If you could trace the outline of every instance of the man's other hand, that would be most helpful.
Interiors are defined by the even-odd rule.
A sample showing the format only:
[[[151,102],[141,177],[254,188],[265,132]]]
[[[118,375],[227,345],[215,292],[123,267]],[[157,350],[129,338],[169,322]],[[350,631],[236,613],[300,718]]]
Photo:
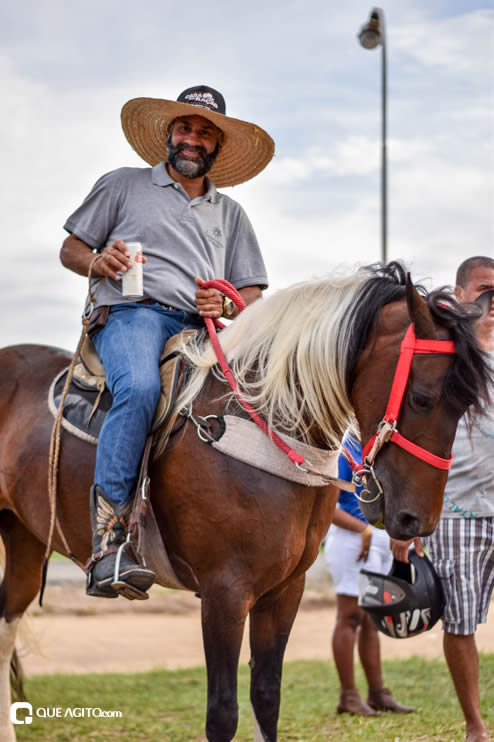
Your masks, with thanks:
[[[124,273],[133,267],[133,263],[130,259],[130,253],[125,242],[119,239],[114,241],[110,246],[105,247],[101,253],[99,258],[95,264],[94,275],[107,276],[115,280],[121,280],[119,272]],[[142,263],[146,262],[146,258],[142,255]]]

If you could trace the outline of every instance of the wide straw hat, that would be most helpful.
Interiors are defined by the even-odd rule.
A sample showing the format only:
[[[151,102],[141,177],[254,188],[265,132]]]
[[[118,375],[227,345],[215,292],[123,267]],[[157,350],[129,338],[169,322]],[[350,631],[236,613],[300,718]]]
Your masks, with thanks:
[[[181,93],[176,101],[150,98],[136,98],[129,101],[122,107],[121,118],[123,131],[132,148],[147,162],[153,166],[166,159],[168,131],[170,124],[178,117],[190,115],[200,115],[212,122],[223,132],[224,138],[216,160],[208,175],[217,187],[233,186],[249,180],[263,170],[272,158],[274,153],[274,141],[262,128],[254,124],[226,116],[225,102],[221,93],[207,86],[202,85],[189,88]]]

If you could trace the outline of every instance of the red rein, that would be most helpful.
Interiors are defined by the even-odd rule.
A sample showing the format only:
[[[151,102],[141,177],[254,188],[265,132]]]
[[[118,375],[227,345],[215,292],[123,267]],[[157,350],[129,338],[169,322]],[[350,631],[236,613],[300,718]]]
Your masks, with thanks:
[[[224,355],[216,333],[215,326],[221,328],[225,326],[218,320],[213,320],[210,318],[204,318],[209,335],[212,344],[222,371],[225,377],[242,407],[246,410],[251,418],[289,458],[292,462],[301,466],[305,461],[304,457],[289,447],[274,431],[270,431],[265,421],[256,413],[254,409],[247,401],[243,399]],[[229,282],[218,279],[205,282],[201,287],[205,289],[214,288],[219,290],[234,302],[241,312],[246,307],[245,303],[236,289]]]
[[[443,470],[449,470],[453,458],[445,459],[435,455],[410,441],[399,433],[396,428],[414,354],[455,353],[454,341],[417,339],[411,323],[401,344],[400,355],[397,365],[390,395],[384,417],[375,435],[368,441],[363,450],[363,463],[358,465],[349,452],[345,450],[345,455],[352,469],[357,472],[364,469],[365,465],[371,466],[384,443],[391,441],[430,465]],[[239,402],[253,420],[296,465],[303,466],[305,458],[292,449],[273,431],[269,431],[267,424],[255,411],[251,405],[243,399],[221,348],[215,327],[221,328],[225,326],[220,321],[204,318],[211,341],[223,373]],[[216,288],[235,302],[241,312],[246,306],[239,293],[229,282],[217,279],[205,282],[201,288]]]

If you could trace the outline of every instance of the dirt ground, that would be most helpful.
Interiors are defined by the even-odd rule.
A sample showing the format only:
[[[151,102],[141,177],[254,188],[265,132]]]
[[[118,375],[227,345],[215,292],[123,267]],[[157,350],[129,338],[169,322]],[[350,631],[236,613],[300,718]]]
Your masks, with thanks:
[[[190,593],[153,587],[149,601],[106,600],[85,597],[84,575],[69,563],[50,566],[49,579],[42,609],[33,604],[28,622],[28,635],[21,650],[26,674],[33,674],[144,671],[159,668],[173,669],[204,664],[200,619],[200,600]],[[331,635],[335,619],[335,602],[333,590],[322,563],[319,559],[308,574],[307,587],[287,646],[286,659],[324,659],[331,661]],[[407,640],[396,640],[381,635],[382,658],[408,657],[415,654],[427,657],[442,657],[442,631],[440,621],[430,632]],[[487,624],[478,627],[477,642],[480,651],[494,653],[494,605]],[[240,660],[247,663],[249,656],[246,630]]]

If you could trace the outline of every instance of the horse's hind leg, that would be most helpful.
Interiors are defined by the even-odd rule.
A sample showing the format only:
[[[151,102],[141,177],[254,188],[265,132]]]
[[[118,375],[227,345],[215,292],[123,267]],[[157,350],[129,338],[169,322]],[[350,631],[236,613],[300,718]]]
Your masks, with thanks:
[[[277,738],[277,729],[279,713],[282,666],[285,649],[298,608],[305,584],[305,575],[303,574],[260,598],[250,612],[251,682],[251,702],[254,714],[254,742],[275,742]]]
[[[206,728],[206,735],[209,742],[230,742],[234,737],[238,722],[237,679],[239,656],[246,617],[252,604],[252,597],[250,591],[246,592],[231,579],[201,588],[202,627],[208,679],[208,698]]]
[[[10,720],[11,693],[10,684],[10,663],[15,644],[17,630],[20,618],[15,619],[8,624],[3,616],[0,620],[0,740],[7,742],[15,742],[15,733]]]
[[[0,515],[0,531],[5,545],[6,561],[4,576],[0,590],[0,741],[7,742],[15,742],[15,732],[10,720],[11,691],[10,686],[10,667],[18,625],[23,614],[40,589],[41,579],[41,567],[44,554],[44,547],[21,523],[11,512],[3,511]]]

